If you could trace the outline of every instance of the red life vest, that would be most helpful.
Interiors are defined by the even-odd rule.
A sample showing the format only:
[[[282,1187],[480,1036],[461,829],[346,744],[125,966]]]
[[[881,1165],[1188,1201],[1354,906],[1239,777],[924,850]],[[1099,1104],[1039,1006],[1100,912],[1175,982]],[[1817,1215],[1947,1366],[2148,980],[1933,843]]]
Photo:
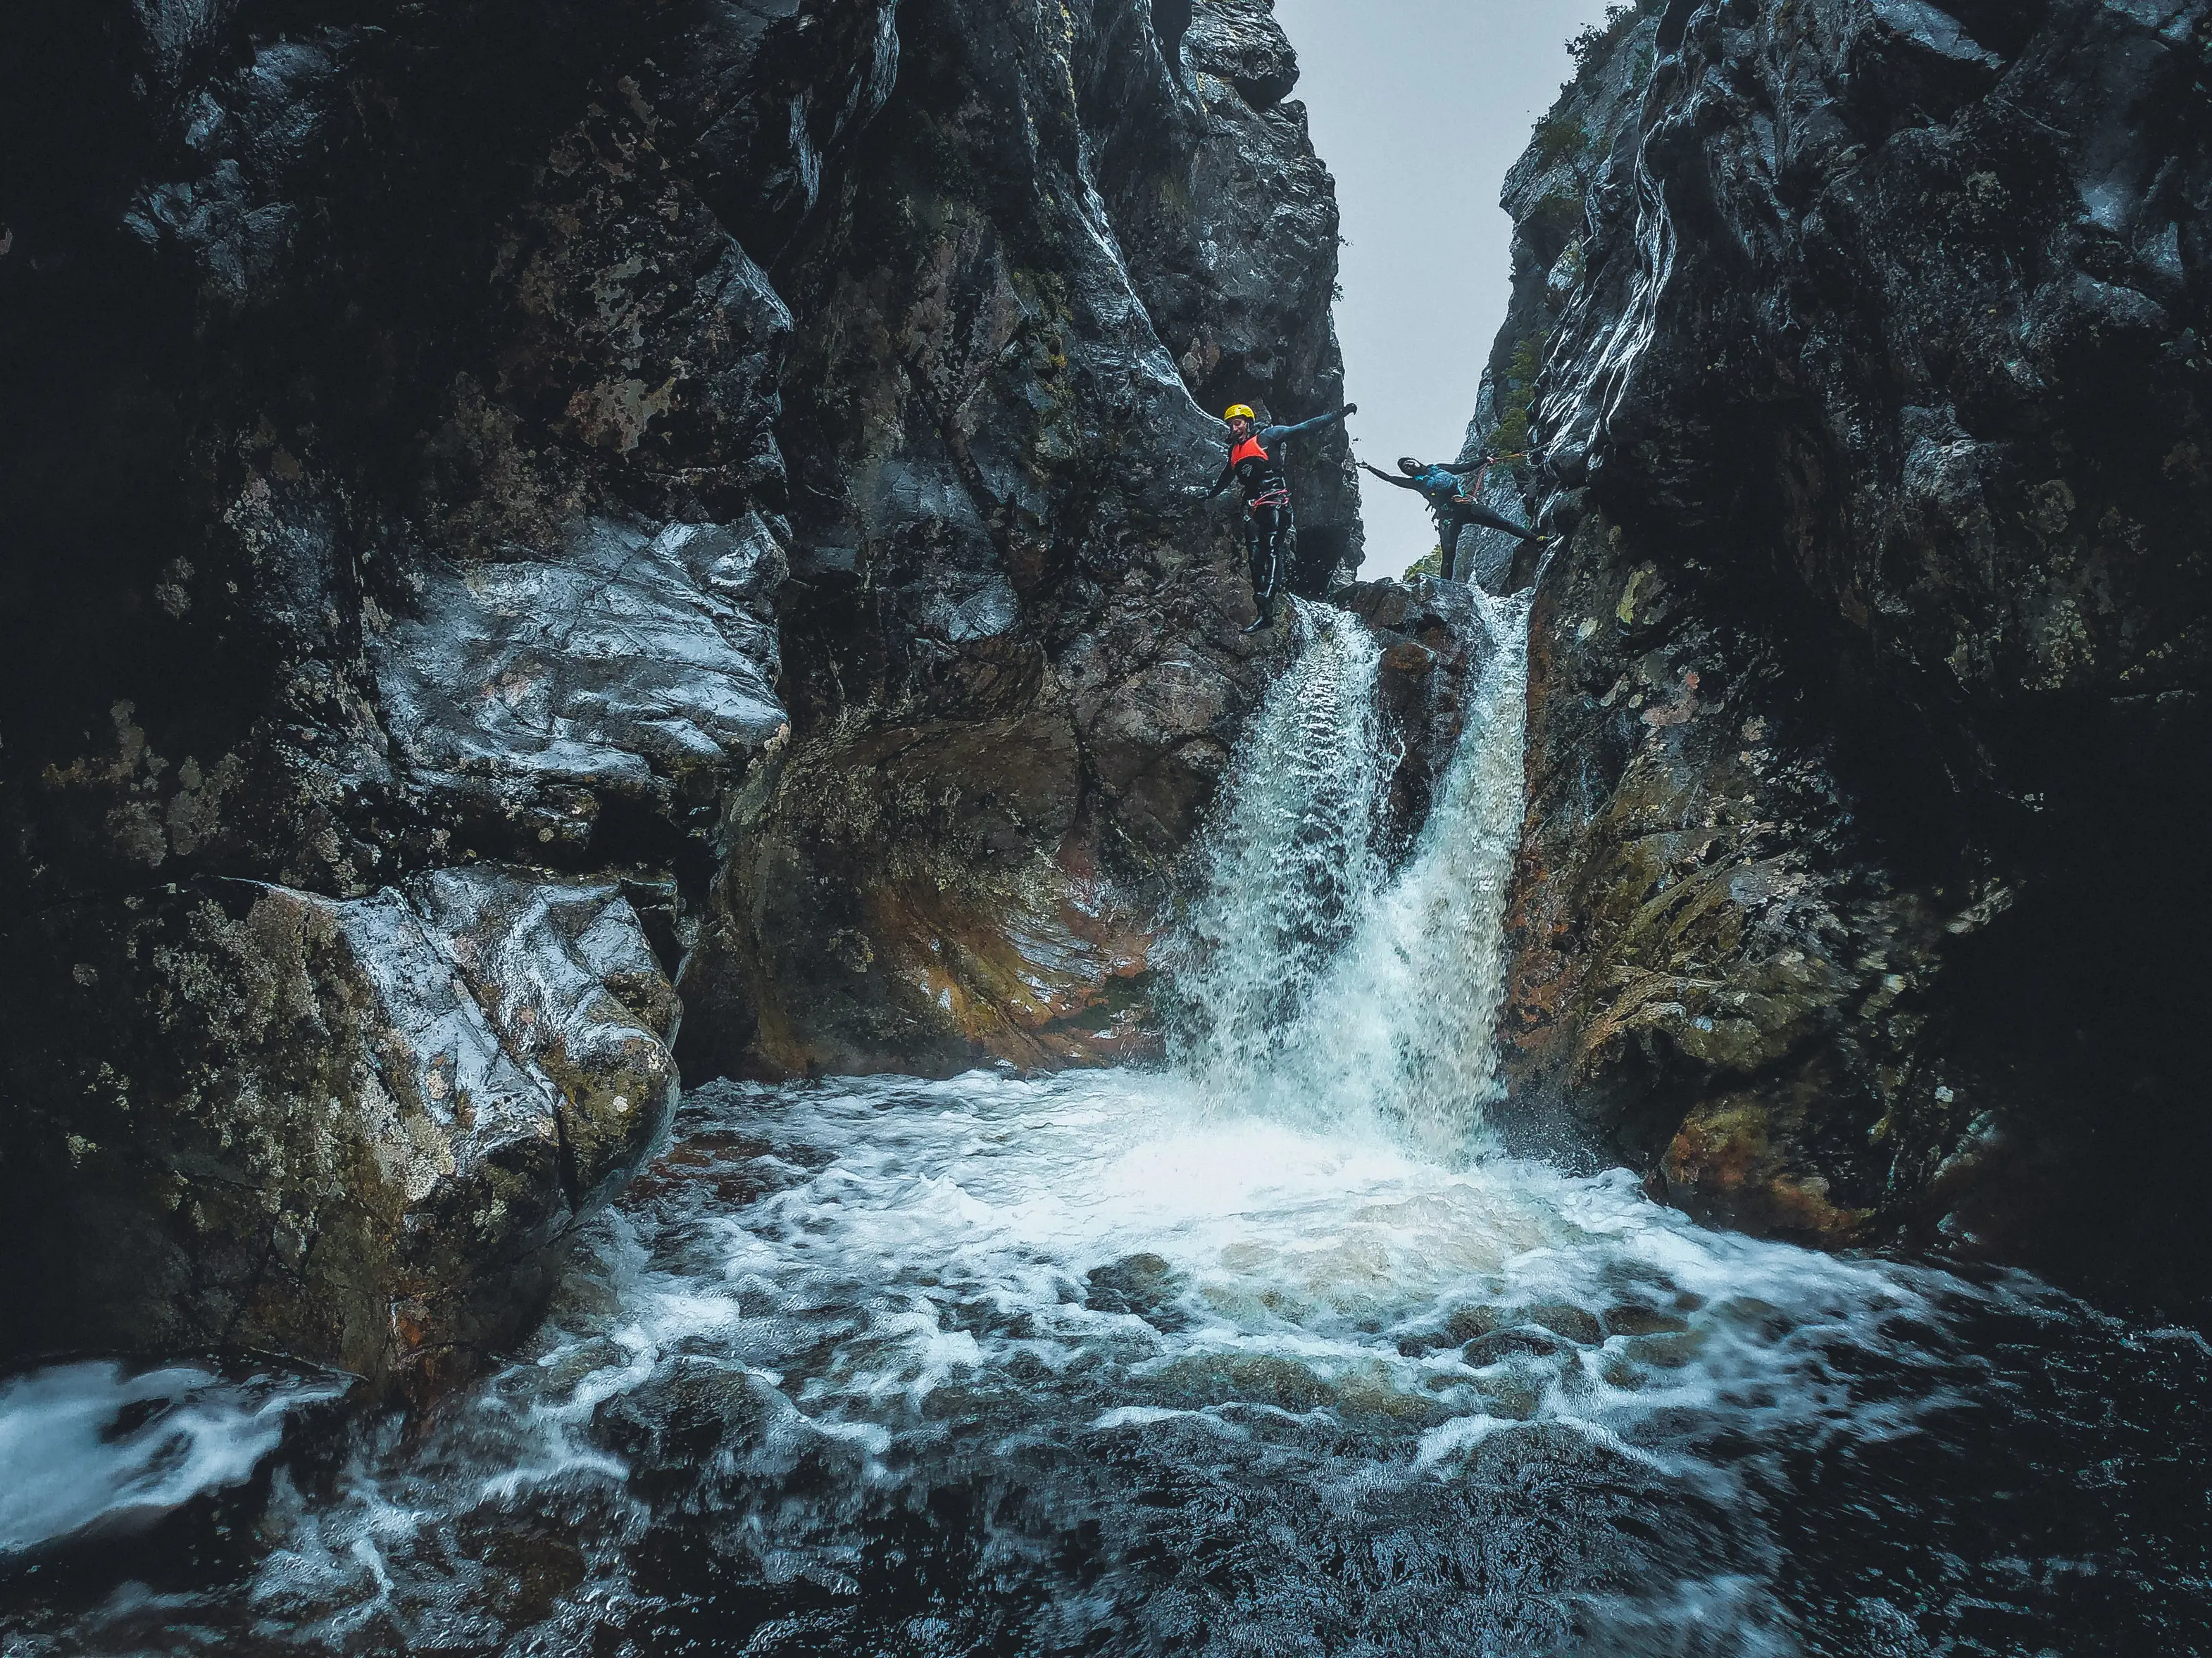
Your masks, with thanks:
[[[1248,511],[1261,507],[1286,507],[1289,503],[1285,477],[1279,463],[1262,445],[1256,432],[1232,446],[1231,465],[1242,488]]]

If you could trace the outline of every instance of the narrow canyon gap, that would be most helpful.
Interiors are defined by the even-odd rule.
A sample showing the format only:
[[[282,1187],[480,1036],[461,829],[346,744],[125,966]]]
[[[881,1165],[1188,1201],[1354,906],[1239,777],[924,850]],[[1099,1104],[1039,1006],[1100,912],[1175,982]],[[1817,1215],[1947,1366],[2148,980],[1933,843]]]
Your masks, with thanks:
[[[14,543],[0,574],[0,1645],[18,1655],[378,1651],[1848,1655],[2203,1649],[2212,1596],[2195,1075],[2204,431],[2209,6],[1687,0],[1610,9],[1575,39],[1570,82],[1503,182],[1515,238],[1504,329],[1458,398],[1466,442],[1527,456],[1489,486],[1549,547],[1471,532],[1455,581],[1376,580],[1342,439],[1298,459],[1297,600],[1256,635],[1233,506],[1196,507],[1232,399],[1290,419],[1339,404],[1337,203],[1281,23],[1263,0],[800,0],[329,6],[150,0],[41,13],[0,48],[0,498]]]

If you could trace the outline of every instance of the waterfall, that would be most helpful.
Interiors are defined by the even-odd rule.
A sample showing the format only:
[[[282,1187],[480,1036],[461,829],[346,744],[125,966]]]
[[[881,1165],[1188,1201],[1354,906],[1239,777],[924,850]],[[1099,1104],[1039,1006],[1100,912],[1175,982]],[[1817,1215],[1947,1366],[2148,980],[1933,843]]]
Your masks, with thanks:
[[[1332,609],[1293,600],[1299,647],[1292,665],[1276,682],[1236,753],[1216,815],[1200,846],[1198,892],[1169,934],[1161,955],[1170,1049],[1176,1068],[1218,1091],[1248,1094],[1273,1071],[1285,1031],[1299,1025],[1329,969],[1360,924],[1382,875],[1376,848],[1392,763],[1375,695],[1381,652],[1358,619]]]
[[[1450,1160],[1481,1149],[1484,1108],[1497,1092],[1496,1017],[1504,987],[1503,911],[1523,807],[1528,601],[1472,593],[1483,639],[1467,641],[1480,659],[1462,735],[1430,816],[1401,865],[1393,873],[1376,847],[1395,759],[1377,712],[1378,653],[1360,623],[1333,611],[1300,606],[1301,654],[1274,689],[1235,758],[1217,821],[1201,848],[1201,890],[1164,957],[1176,1066],[1207,1091],[1300,1121],[1334,1125],[1379,1118],[1426,1155]]]

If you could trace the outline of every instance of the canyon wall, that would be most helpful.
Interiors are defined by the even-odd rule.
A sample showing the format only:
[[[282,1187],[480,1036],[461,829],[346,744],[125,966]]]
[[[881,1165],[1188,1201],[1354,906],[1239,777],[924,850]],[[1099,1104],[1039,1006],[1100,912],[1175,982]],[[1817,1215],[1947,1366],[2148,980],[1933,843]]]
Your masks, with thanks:
[[[1282,639],[1239,636],[1252,611],[1231,516],[1176,499],[1220,464],[1219,407],[1238,398],[1298,418],[1342,401],[1332,325],[1336,208],[1291,93],[1297,65],[1264,1],[630,0],[114,0],[27,14],[0,46],[0,498],[10,546],[0,579],[0,1200],[7,1351],[228,1345],[283,1350],[426,1397],[526,1327],[562,1237],[637,1162],[682,1077],[1091,1060],[1137,1051],[1151,917]],[[1301,459],[1301,587],[1317,592],[1358,564],[1355,498],[1340,434]]]
[[[2212,281],[2212,6],[2166,0],[1673,0],[1617,15],[1512,178],[1506,201],[1521,229],[1516,302],[1473,441],[1522,418],[1535,446],[1527,484],[1565,544],[1543,572],[1534,621],[1529,810],[1511,917],[1514,971],[1505,1016],[1514,1132],[1527,1145],[1634,1163],[1669,1199],[1720,1222],[1837,1246],[1902,1236],[2105,1279],[2152,1299],[2189,1300],[2184,1262],[2201,1256],[2204,1122],[2197,1044],[2212,888],[2198,843],[2207,802]]]

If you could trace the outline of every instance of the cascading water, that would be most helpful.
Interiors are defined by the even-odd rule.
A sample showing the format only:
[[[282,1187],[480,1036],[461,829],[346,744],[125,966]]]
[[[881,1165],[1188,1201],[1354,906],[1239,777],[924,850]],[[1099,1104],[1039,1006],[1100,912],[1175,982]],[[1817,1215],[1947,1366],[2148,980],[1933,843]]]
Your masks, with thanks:
[[[1241,750],[1222,808],[1200,850],[1201,890],[1163,956],[1176,1066],[1206,1087],[1296,1121],[1340,1127],[1389,1121],[1428,1155],[1449,1159],[1476,1150],[1482,1108],[1496,1090],[1495,1017],[1504,986],[1500,921],[1522,806],[1528,601],[1472,593],[1481,637],[1467,641],[1480,662],[1461,742],[1404,867],[1391,878],[1376,849],[1393,763],[1377,706],[1379,652],[1364,628],[1343,613],[1300,604],[1301,657],[1276,686]]]
[[[1492,598],[1476,590],[1473,595],[1487,637],[1462,740],[1403,873],[1372,897],[1347,949],[1331,964],[1325,988],[1314,1003],[1327,1017],[1309,1020],[1288,1047],[1293,1072],[1325,1112],[1340,1119],[1363,1109],[1382,1111],[1430,1156],[1447,1158],[1470,1151],[1497,1084],[1496,1017],[1504,988],[1501,920],[1522,811],[1528,601]]]
[[[1248,1097],[1281,1073],[1285,1034],[1329,1014],[1315,1001],[1333,963],[1365,919],[1382,871],[1377,852],[1392,762],[1375,695],[1381,653],[1370,632],[1348,614],[1293,600],[1300,653],[1273,687],[1238,750],[1219,810],[1199,850],[1199,891],[1176,920],[1159,950],[1171,1055],[1176,1069],[1212,1088]]]
[[[80,1653],[927,1654],[1605,1655],[2197,1653],[2212,1623],[2205,1345],[2191,1332],[2128,1329],[2021,1278],[1975,1279],[1705,1232],[1647,1200],[1625,1175],[1584,1180],[1479,1151],[1498,987],[1498,917],[1520,803],[1522,608],[1486,605],[1485,665],[1432,819],[1393,872],[1374,850],[1388,759],[1373,709],[1373,647],[1347,618],[1302,610],[1300,658],[1262,712],[1226,790],[1174,970],[1177,1066],[1167,1072],[703,1088],[686,1101],[672,1147],[596,1228],[532,1348],[410,1433],[387,1423],[307,1447],[243,1487],[229,1462],[199,1524],[127,1546],[39,1546],[84,1507],[25,1508],[0,1556],[0,1658]],[[149,1385],[84,1366],[0,1391],[0,1447],[29,1424],[21,1400],[64,1412],[76,1439],[43,1447],[113,1491],[185,1489],[156,1467],[179,1440],[140,1431]],[[265,1392],[240,1394],[234,1435],[209,1425],[210,1376],[189,1443],[241,1443],[272,1409]]]

